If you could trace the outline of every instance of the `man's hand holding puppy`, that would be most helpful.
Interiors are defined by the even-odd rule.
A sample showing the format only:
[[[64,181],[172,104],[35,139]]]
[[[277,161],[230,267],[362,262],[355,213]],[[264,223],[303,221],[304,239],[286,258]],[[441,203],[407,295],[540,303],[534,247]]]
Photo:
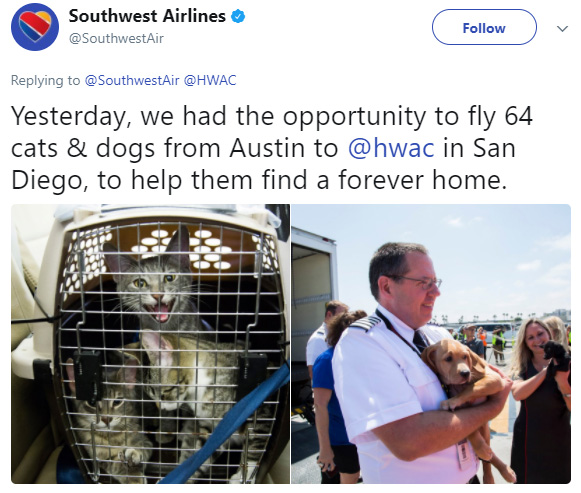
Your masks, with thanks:
[[[373,430],[374,434],[400,459],[406,461],[412,461],[429,455],[454,445],[464,439],[484,424],[496,417],[503,409],[512,387],[512,381],[507,378],[502,378],[502,388],[495,394],[490,396],[485,403],[475,407],[460,409],[453,413],[444,410],[421,413],[395,422],[387,424]]]
[[[503,386],[501,390],[495,394],[489,396],[487,402],[493,404],[497,409],[496,413],[488,420],[495,418],[501,412],[504,407],[512,388],[513,382],[510,378],[504,375],[501,375],[501,379]]]

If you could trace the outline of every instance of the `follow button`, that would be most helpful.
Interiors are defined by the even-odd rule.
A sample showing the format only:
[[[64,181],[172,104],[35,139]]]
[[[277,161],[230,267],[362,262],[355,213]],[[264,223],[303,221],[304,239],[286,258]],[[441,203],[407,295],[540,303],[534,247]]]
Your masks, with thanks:
[[[522,9],[449,9],[439,12],[434,19],[432,25],[433,33],[437,40],[446,45],[521,45],[529,43],[534,37],[537,31],[537,25],[536,20],[530,12]]]

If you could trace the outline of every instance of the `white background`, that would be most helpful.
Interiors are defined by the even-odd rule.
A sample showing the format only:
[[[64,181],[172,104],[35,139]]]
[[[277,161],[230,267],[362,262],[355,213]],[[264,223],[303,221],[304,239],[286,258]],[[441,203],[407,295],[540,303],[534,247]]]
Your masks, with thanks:
[[[390,2],[298,1],[154,2],[150,1],[94,2],[49,1],[60,20],[60,36],[50,49],[34,53],[23,50],[13,41],[9,27],[14,12],[25,2],[2,1],[2,60],[1,93],[3,224],[8,227],[10,203],[110,203],[114,202],[179,203],[416,203],[554,203],[571,205],[573,225],[578,221],[579,97],[580,3],[572,1],[529,1],[518,4],[467,1],[447,3],[430,1]],[[536,17],[539,31],[531,43],[523,46],[444,46],[434,38],[431,27],[434,16],[445,8],[526,8]],[[132,166],[127,159],[67,158],[66,145],[73,136],[94,144],[108,137],[125,142],[160,142],[171,134],[177,141],[220,142],[224,149],[221,159],[184,158],[168,160],[156,157]],[[98,170],[127,177],[132,167],[142,174],[160,173],[162,169],[185,176],[202,168],[215,174],[254,174],[256,187],[254,191],[195,191],[186,186],[169,198],[164,191],[132,191],[128,186],[116,191],[101,191],[91,179]],[[400,106],[429,111],[420,132],[406,127],[327,127],[321,131],[303,131],[280,124],[285,110],[393,110]],[[97,103],[101,109],[129,111],[132,128],[118,132],[102,127],[16,127],[10,105],[25,105],[37,109],[91,109]],[[442,142],[443,138],[467,144],[464,159],[351,159],[346,144],[355,137],[379,138],[386,142]],[[225,23],[68,24],[68,9],[97,12],[110,7],[117,11],[136,12],[194,7],[203,12],[226,12]],[[236,74],[236,87],[85,87],[83,81],[88,74],[116,77],[169,75]],[[316,174],[334,176],[344,167],[354,174],[426,174],[422,190],[316,190]],[[68,193],[59,197],[43,190],[12,191],[12,170],[16,168],[45,173],[80,173],[88,180],[88,193]],[[253,143],[285,139],[303,142],[309,157],[302,159],[228,159],[228,147],[237,137]],[[435,167],[440,174],[497,174],[506,190],[432,190],[431,173]],[[70,45],[68,38],[72,31],[96,35],[157,33],[165,35],[163,45]],[[262,191],[258,175],[266,168],[293,175],[308,169],[309,190]],[[182,127],[179,122],[184,103],[194,110],[215,110],[227,104],[229,125],[225,127]],[[41,139],[59,143],[58,159],[14,159],[10,153],[13,142],[33,142]],[[81,77],[80,87],[28,89],[9,85],[12,76]],[[514,142],[516,158],[471,158],[470,143],[479,136],[495,142]],[[273,111],[277,125],[240,127],[234,121],[234,108],[248,105],[259,111]],[[170,127],[144,128],[138,124],[138,110],[174,110],[177,123]],[[488,132],[466,125],[466,110],[475,103],[497,112],[496,121]],[[509,127],[500,120],[508,106],[530,107],[534,124]],[[441,128],[433,123],[433,111],[438,107],[458,111],[464,124]],[[314,159],[310,144],[317,138],[340,145],[337,158]],[[246,20],[238,25],[230,21],[229,14],[239,8],[245,12]],[[578,229],[572,227],[573,245],[577,244]],[[578,275],[572,275],[574,300]],[[564,33],[556,27],[570,26]]]

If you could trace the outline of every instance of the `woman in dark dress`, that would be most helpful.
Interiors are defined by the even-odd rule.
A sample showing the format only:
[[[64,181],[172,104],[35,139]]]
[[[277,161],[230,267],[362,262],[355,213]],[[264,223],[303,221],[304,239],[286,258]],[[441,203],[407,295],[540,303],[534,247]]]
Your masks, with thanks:
[[[521,402],[520,412],[516,420],[514,428],[511,458],[511,467],[516,472],[518,484],[568,484],[571,479],[571,428],[570,424],[571,388],[567,378],[570,372],[555,372],[549,362],[543,358],[544,352],[542,345],[551,339],[550,331],[544,322],[538,319],[529,319],[522,324],[517,337],[512,360],[511,374],[515,379],[512,389],[514,399]]]

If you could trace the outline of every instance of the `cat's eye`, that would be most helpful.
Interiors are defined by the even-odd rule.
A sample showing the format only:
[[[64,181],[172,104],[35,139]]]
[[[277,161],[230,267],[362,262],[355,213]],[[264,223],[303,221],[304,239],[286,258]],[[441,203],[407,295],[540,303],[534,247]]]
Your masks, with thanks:
[[[113,407],[116,408],[120,406],[123,402],[123,400],[117,399],[113,401]]]
[[[167,399],[171,397],[171,395],[174,391],[177,388],[175,387],[172,387],[162,390],[162,396]]]
[[[140,278],[141,279],[135,279],[133,282],[134,286],[138,288],[146,288],[148,284],[147,283],[145,280]]]
[[[176,275],[169,274],[164,276],[164,282],[172,282],[176,279]]]

